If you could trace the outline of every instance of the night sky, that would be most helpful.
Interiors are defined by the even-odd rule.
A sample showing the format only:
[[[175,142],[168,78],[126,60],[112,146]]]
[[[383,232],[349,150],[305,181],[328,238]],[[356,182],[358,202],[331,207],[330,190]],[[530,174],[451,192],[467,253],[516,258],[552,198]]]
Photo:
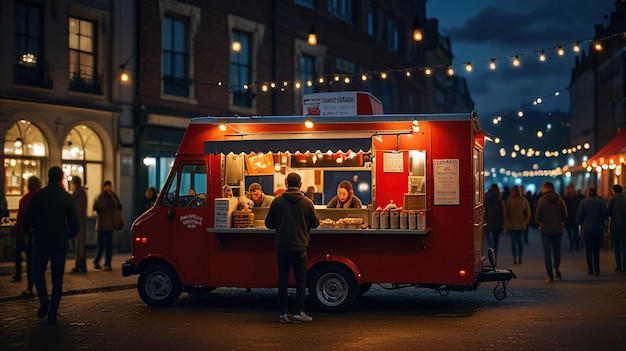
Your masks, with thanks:
[[[516,110],[521,107],[528,106],[538,97],[543,97],[543,102],[536,107],[546,111],[559,109],[566,112],[569,108],[569,96],[566,89],[570,80],[571,70],[574,66],[576,53],[572,52],[575,42],[594,37],[594,24],[608,25],[607,17],[615,8],[613,0],[474,0],[428,0],[426,17],[439,19],[440,32],[450,37],[454,63],[456,73],[466,78],[479,115],[485,120],[490,120],[493,116]],[[520,57],[520,66],[516,68],[511,65],[515,55]],[[538,54],[545,49],[546,61],[540,63]],[[581,50],[588,51],[590,41],[580,43]],[[469,74],[465,70],[466,62],[472,62],[473,70]],[[489,69],[490,60],[495,58],[496,68],[495,72]],[[556,50],[563,44],[564,56],[558,56]],[[560,96],[553,96],[559,90]]]

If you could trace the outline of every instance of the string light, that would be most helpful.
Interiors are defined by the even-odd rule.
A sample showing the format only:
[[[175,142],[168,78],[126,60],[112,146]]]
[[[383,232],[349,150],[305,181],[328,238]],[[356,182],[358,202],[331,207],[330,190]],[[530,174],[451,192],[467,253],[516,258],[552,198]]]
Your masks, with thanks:
[[[367,81],[367,76],[368,75],[364,74],[362,75],[361,76],[361,80],[363,81]]]
[[[579,42],[575,42],[577,43],[573,46],[573,51],[576,53],[580,52]]]
[[[603,48],[601,43],[599,42],[601,41],[596,41],[594,44],[594,49],[597,51],[601,51]]]
[[[382,80],[383,79],[386,79],[387,77],[387,73],[385,72],[381,72],[380,76]]]
[[[546,61],[546,57],[544,51],[545,50],[542,50],[540,56],[539,55],[539,59],[541,62],[545,62]]]
[[[465,67],[465,68],[467,72],[471,72],[472,71],[472,67],[471,63],[468,62]]]
[[[451,67],[449,67],[447,71],[447,75],[449,76],[453,76],[454,74],[454,69]]]
[[[560,56],[563,56],[564,55],[564,51],[562,47],[560,45],[557,50],[557,54]]]
[[[513,66],[517,67],[521,66],[520,65],[519,57],[517,56],[515,56],[513,62]]]
[[[428,76],[430,76],[432,74],[432,70],[430,68],[426,68],[425,70],[425,74]]]
[[[491,59],[491,61],[489,67],[491,70],[495,70],[496,68],[495,59]]]

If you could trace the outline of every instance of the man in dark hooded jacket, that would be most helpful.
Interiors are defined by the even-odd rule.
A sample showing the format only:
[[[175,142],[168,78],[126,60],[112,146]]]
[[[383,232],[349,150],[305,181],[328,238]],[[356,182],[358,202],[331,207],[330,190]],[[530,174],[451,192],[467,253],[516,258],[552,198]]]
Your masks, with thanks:
[[[304,312],[307,260],[307,248],[309,243],[310,229],[319,227],[319,218],[315,210],[313,202],[300,191],[301,185],[301,177],[296,173],[289,173],[285,179],[286,190],[272,202],[265,220],[266,227],[270,229],[276,229],[275,246],[277,253],[278,283],[278,293],[280,313],[279,319],[280,323],[295,322],[309,322],[313,319]],[[295,310],[292,318],[288,313],[288,284],[289,272],[292,267],[296,283],[296,293]]]
[[[543,195],[539,198],[535,212],[535,220],[538,225],[539,232],[541,233],[544,252],[544,261],[547,274],[546,283],[552,283],[555,274],[557,279],[561,279],[560,264],[560,250],[561,242],[564,231],[564,225],[568,215],[566,205],[564,201],[554,190],[554,185],[550,182],[545,182],[542,187],[542,191]],[[554,257],[554,274],[552,270],[552,254]]]

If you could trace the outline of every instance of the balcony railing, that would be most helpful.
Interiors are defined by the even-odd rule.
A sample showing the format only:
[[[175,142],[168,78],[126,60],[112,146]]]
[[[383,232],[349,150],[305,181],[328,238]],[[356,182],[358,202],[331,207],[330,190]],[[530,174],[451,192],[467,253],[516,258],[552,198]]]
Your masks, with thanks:
[[[85,77],[78,74],[73,74],[70,78],[70,89],[71,91],[87,93],[91,94],[95,94],[102,95],[102,76],[101,74],[91,77]]]
[[[13,71],[13,84],[20,85],[31,86],[49,89],[53,88],[53,82],[50,78],[50,71],[48,62],[44,60],[34,61],[25,61],[22,55],[17,55],[14,62]]]

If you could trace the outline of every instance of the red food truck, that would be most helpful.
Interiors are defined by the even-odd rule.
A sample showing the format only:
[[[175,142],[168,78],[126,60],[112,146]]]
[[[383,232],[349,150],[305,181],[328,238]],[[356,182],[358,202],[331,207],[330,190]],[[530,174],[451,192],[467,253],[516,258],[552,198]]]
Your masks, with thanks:
[[[331,311],[347,309],[374,284],[387,288],[422,287],[434,289],[444,296],[450,291],[473,291],[484,281],[498,282],[493,291],[497,299],[506,298],[506,285],[515,275],[510,269],[497,269],[494,255],[484,248],[483,149],[486,135],[476,114],[383,114],[380,102],[367,92],[316,93],[305,96],[302,116],[205,117],[191,118],[169,175],[155,205],[135,220],[132,227],[132,257],[121,266],[123,276],[138,275],[138,294],[150,306],[171,305],[183,293],[207,293],[218,287],[275,288],[277,284],[273,230],[265,229],[264,220],[268,208],[250,207],[245,195],[249,183],[260,183],[267,195],[279,194],[286,174],[296,172],[302,176],[303,190],[311,188],[321,223],[319,228],[312,230],[308,255],[307,288],[310,302],[322,310]],[[362,208],[328,208],[324,205],[334,195],[341,179],[350,181],[363,204]],[[225,187],[230,187],[230,195],[223,192]]]

